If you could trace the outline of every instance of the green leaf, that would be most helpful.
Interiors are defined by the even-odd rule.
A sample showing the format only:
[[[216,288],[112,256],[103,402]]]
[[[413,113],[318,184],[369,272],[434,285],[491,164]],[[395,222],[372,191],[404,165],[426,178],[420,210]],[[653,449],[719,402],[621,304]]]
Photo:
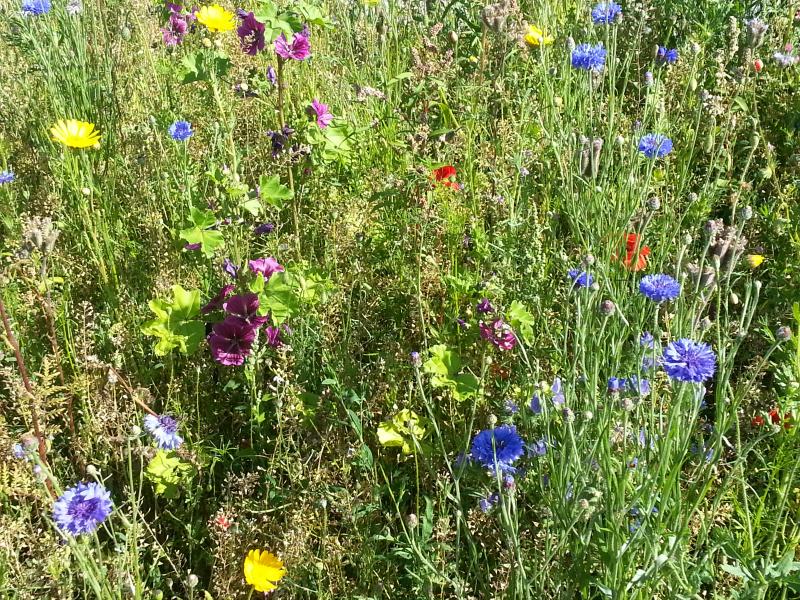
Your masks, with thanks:
[[[181,82],[186,84],[198,81],[209,81],[215,76],[220,77],[224,77],[230,68],[231,64],[230,60],[227,56],[220,52],[216,52],[210,53],[206,51],[198,51],[184,57],[181,63],[184,70]]]
[[[379,443],[385,447],[400,447],[403,454],[409,455],[414,453],[416,444],[421,442],[430,431],[430,422],[426,419],[407,409],[400,411],[390,419],[384,422],[378,427],[377,432]]]
[[[260,306],[266,307],[272,315],[273,320],[276,324],[280,324],[288,318],[297,313],[299,309],[299,301],[291,282],[290,276],[285,272],[281,272],[272,275],[262,291],[259,295]]]
[[[180,495],[180,491],[196,473],[195,467],[190,463],[181,459],[175,452],[159,450],[149,463],[145,471],[145,476],[154,484],[156,493],[167,498],[175,498]]]
[[[514,300],[506,312],[506,316],[515,332],[523,337],[524,341],[529,344],[532,342],[533,334],[533,326],[535,322],[534,317],[521,302]]]
[[[431,374],[433,380],[451,379],[457,374],[460,369],[461,364],[459,356],[448,349],[446,345],[434,345],[429,349],[430,357],[423,365],[424,372]],[[438,384],[432,383],[436,386]]]
[[[173,298],[171,302],[160,299],[151,300],[148,305],[157,318],[143,324],[141,330],[144,335],[159,338],[154,347],[155,355],[164,356],[177,348],[182,354],[191,354],[195,352],[203,339],[205,332],[205,327],[203,323],[194,319],[200,312],[200,294],[199,290],[186,291],[179,285],[172,286]]]
[[[208,229],[216,224],[216,217],[212,211],[204,211],[191,206],[190,213],[190,220],[195,226],[180,231],[180,238],[191,244],[201,243],[201,249],[204,255],[208,258],[213,257],[216,250],[224,245],[224,237],[220,231],[213,229]]]
[[[277,174],[269,178],[262,175],[259,180],[259,194],[262,199],[271,205],[279,209],[283,208],[285,201],[291,199],[294,195],[291,189],[280,183],[280,178]]]
[[[456,400],[460,401],[476,395],[479,389],[479,380],[475,375],[469,372],[468,372],[457,375],[454,379],[455,383],[454,396]]]
[[[722,570],[736,577],[746,580],[750,580],[751,578],[748,573],[747,573],[738,566],[733,565],[729,564],[721,564],[720,567]]]

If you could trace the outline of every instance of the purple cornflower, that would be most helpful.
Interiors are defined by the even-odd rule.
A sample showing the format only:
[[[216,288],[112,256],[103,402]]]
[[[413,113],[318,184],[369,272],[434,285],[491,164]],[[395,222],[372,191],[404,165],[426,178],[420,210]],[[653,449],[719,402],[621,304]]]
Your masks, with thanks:
[[[277,55],[286,61],[290,59],[300,61],[304,60],[310,56],[310,44],[307,36],[302,33],[294,33],[291,42],[288,41],[285,34],[283,34],[275,40],[274,46]]]
[[[9,170],[4,171],[0,172],[0,185],[11,183],[15,180],[15,175],[13,171]]]
[[[272,233],[275,229],[275,225],[271,223],[263,223],[263,224],[256,226],[252,232],[256,235],[263,235]]]
[[[625,378],[609,377],[607,385],[607,389],[608,393],[619,393],[625,388],[626,382]]]
[[[510,325],[504,322],[502,318],[497,318],[492,323],[488,324],[483,321],[479,321],[479,329],[481,338],[489,341],[499,349],[504,351],[508,351],[513,349],[517,342],[516,337]]]
[[[584,43],[575,47],[572,52],[571,61],[572,66],[579,69],[596,72],[602,71],[604,67],[607,53],[601,42],[595,45]]]
[[[79,482],[76,486],[68,489],[55,501],[53,509],[53,518],[59,529],[74,536],[91,533],[109,516],[113,508],[110,493],[103,485],[94,482],[88,483]]]
[[[562,384],[560,378],[556,377],[553,382],[552,387],[551,385],[552,401],[553,405],[556,407],[562,406],[565,402],[565,396],[562,389]]]
[[[511,415],[519,413],[519,408],[515,402],[511,400],[506,400],[504,405],[504,409],[507,414]]]
[[[256,336],[256,328],[245,320],[235,316],[228,316],[225,320],[214,325],[212,332],[208,338],[208,342],[211,349],[212,356],[218,363],[228,366],[239,366],[243,364],[246,357],[250,354],[251,348]]]
[[[294,130],[288,126],[284,125],[280,131],[269,131],[265,134],[271,139],[272,153],[272,157],[277,157],[286,147],[289,143],[290,138],[294,132]]]
[[[644,378],[641,379],[634,375],[631,375],[626,382],[626,387],[629,392],[638,396],[643,397],[649,395],[651,389],[649,380]]]
[[[716,369],[716,355],[708,344],[701,342],[697,342],[687,338],[683,338],[669,344],[665,350],[661,362],[663,369],[670,378],[678,381],[700,383],[712,377]]]
[[[482,512],[486,513],[500,500],[499,495],[496,491],[487,497],[480,500],[479,505]]]
[[[222,265],[222,270],[232,278],[235,279],[237,276],[239,267],[232,262],[229,258],[225,258]]]
[[[530,402],[529,407],[534,414],[541,414],[543,411],[540,398],[538,394],[534,393],[532,397]]]
[[[517,469],[512,465],[523,456],[525,444],[513,425],[503,425],[494,429],[483,430],[476,435],[471,446],[471,458],[485,468],[493,472],[498,471],[505,473],[514,473]]]
[[[568,276],[573,284],[572,288],[580,288],[589,287],[593,284],[594,280],[593,276],[587,272],[576,269],[570,269],[568,272]]]
[[[265,46],[265,25],[257,20],[253,12],[247,12],[241,9],[237,12],[241,22],[237,29],[237,33],[240,39],[240,43],[242,51],[251,56],[255,56],[259,52],[264,50]]]
[[[315,97],[312,102],[307,111],[310,116],[316,116],[317,125],[321,128],[326,128],[332,121],[334,117],[329,110],[329,105],[319,102]]]
[[[673,300],[679,296],[681,291],[681,286],[679,282],[669,275],[663,274],[651,274],[643,277],[640,282],[639,289],[640,293],[654,302],[658,303]]]
[[[542,438],[528,445],[529,454],[536,456],[544,456],[547,451],[547,442],[545,438]]]
[[[622,7],[618,4],[612,1],[604,1],[594,6],[591,12],[592,20],[594,24],[611,24],[618,20],[622,15]]]
[[[168,415],[157,415],[147,414],[144,419],[144,425],[154,438],[156,442],[157,447],[163,450],[174,450],[180,447],[183,442],[183,438],[177,433],[178,427],[177,421],[172,417]]]
[[[190,123],[183,120],[179,120],[170,125],[168,132],[173,140],[182,142],[188,140],[194,133]]]
[[[647,70],[644,74],[644,82],[647,87],[651,87],[653,85],[654,81],[654,77],[652,72]]]
[[[654,348],[654,344],[655,342],[654,337],[651,332],[645,331],[640,335],[639,344],[641,347],[650,348],[650,349]]]
[[[421,359],[420,353],[416,351],[412,351],[409,356],[411,361],[412,365],[416,367],[420,366],[422,362]]]
[[[234,289],[234,285],[229,284],[222,287],[216,295],[205,305],[201,309],[201,314],[207,314],[215,310],[222,308],[225,301]]]
[[[269,83],[273,86],[277,86],[277,74],[273,66],[269,65],[267,69],[266,74],[267,79]]]
[[[638,150],[645,156],[650,159],[657,158],[662,158],[669,154],[673,148],[673,142],[667,137],[661,134],[648,133],[641,138],[638,145]]]
[[[47,14],[51,9],[51,2],[48,0],[23,0],[22,5],[22,13],[26,16],[37,16]]]
[[[477,312],[482,314],[493,313],[495,310],[488,298],[484,298],[477,304],[476,308]]]
[[[258,316],[259,300],[258,296],[252,292],[231,297],[223,306],[227,314],[241,319],[253,327],[258,328],[268,321],[270,317],[264,316]]]
[[[26,458],[26,454],[25,449],[21,443],[16,443],[12,445],[12,454],[16,459],[21,460]]]
[[[276,259],[272,257],[268,257],[248,261],[249,268],[252,272],[257,274],[259,273],[263,275],[265,281],[268,281],[271,276],[276,273],[285,271],[284,267],[278,263]]]
[[[673,64],[677,62],[679,57],[678,49],[668,49],[662,46],[659,46],[656,56],[657,61],[662,64]]]

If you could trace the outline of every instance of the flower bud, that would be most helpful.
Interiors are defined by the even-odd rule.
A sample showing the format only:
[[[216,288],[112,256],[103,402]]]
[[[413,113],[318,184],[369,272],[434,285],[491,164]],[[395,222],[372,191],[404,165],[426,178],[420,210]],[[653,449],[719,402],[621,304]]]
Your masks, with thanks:
[[[776,331],[776,336],[778,340],[784,342],[790,340],[792,336],[792,331],[790,327],[786,326],[780,326]]]
[[[188,588],[192,589],[196,587],[198,585],[199,581],[198,577],[194,574],[192,573],[191,572],[187,578],[187,580],[186,584]]]
[[[604,316],[609,316],[613,315],[616,309],[614,302],[608,299],[606,299],[601,302],[599,307],[600,313]]]
[[[417,515],[413,513],[411,513],[406,516],[406,525],[407,525],[409,529],[415,529],[419,523]]]
[[[757,58],[753,62],[753,67],[756,73],[760,73],[763,69],[764,64],[763,64],[762,60]]]
[[[493,414],[491,414],[490,416],[489,414],[487,421],[490,427],[494,427],[497,424],[498,420],[497,416]]]

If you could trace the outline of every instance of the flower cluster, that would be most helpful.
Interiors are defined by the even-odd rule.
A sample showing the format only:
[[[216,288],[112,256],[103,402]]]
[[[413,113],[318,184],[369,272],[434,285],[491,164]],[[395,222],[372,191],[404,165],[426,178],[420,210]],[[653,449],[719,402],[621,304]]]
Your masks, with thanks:
[[[498,318],[489,323],[480,320],[478,325],[481,338],[490,342],[499,349],[505,351],[512,350],[515,346],[517,341],[514,333],[510,325],[505,322],[502,318]]]
[[[607,52],[602,43],[595,45],[584,43],[575,47],[572,52],[571,63],[574,68],[595,72],[599,72],[603,70],[605,64]]]
[[[192,23],[196,20],[194,14],[190,11],[185,11],[183,6],[167,2],[166,6],[169,12],[167,23],[161,29],[163,43],[168,47],[173,47],[181,44]]]

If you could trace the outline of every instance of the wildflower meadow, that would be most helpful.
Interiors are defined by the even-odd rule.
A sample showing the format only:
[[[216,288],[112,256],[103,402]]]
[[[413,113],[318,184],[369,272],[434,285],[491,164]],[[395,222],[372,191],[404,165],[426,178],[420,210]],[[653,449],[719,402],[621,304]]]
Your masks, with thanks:
[[[0,599],[221,600],[262,598],[351,600],[799,599],[800,590],[800,1],[671,0],[562,1],[247,0],[191,5],[151,0],[2,0],[0,18]]]

